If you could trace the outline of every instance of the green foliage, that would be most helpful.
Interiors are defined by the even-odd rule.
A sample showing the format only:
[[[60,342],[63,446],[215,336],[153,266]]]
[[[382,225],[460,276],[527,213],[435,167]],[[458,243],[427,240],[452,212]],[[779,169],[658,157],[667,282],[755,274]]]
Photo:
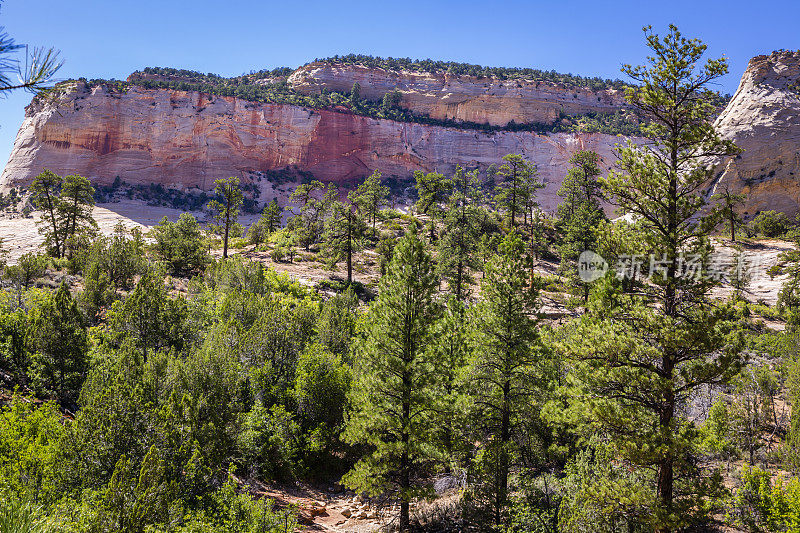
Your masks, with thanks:
[[[45,245],[53,257],[62,257],[64,238],[57,216],[59,201],[58,197],[64,180],[51,171],[46,169],[34,178],[29,188],[33,205],[45,213],[39,224],[39,232],[45,237]]]
[[[326,189],[321,182],[314,180],[310,182],[298,185],[289,199],[297,205],[286,208],[294,215],[289,219],[286,230],[296,235],[300,242],[307,250],[319,241],[324,229],[325,217],[338,195],[338,191],[335,185],[329,184]]]
[[[445,208],[444,221],[441,238],[437,246],[437,266],[440,274],[448,280],[449,288],[456,299],[463,301],[467,295],[469,286],[473,279],[471,271],[478,266],[476,254],[480,229],[480,205],[483,198],[479,187],[477,171],[466,172],[458,166],[452,179],[453,189]]]
[[[45,533],[51,530],[46,524],[42,507],[28,500],[0,493],[3,497],[0,500],[0,532],[5,533]]]
[[[483,440],[484,448],[476,463],[475,505],[491,510],[491,520],[499,526],[506,517],[509,488],[509,474],[521,451],[520,445],[529,438],[533,438],[531,422],[538,417],[537,395],[544,386],[544,357],[539,347],[536,320],[531,316],[537,311],[538,286],[531,286],[524,259],[524,246],[519,236],[512,232],[506,236],[500,245],[499,254],[488,265],[481,291],[482,300],[472,310],[473,316],[471,321],[475,326],[475,353],[469,364],[467,376],[474,425],[482,432],[474,438]]]
[[[710,304],[709,293],[713,279],[684,275],[679,270],[680,254],[705,254],[707,233],[718,223],[714,218],[700,215],[705,203],[701,190],[707,180],[704,157],[739,153],[737,147],[717,135],[710,119],[716,112],[707,84],[728,72],[725,59],[701,61],[706,48],[699,40],[684,38],[674,25],[663,39],[645,27],[648,46],[654,51],[646,66],[623,66],[623,70],[642,85],[627,90],[630,103],[651,119],[643,132],[652,142],[644,146],[627,145],[618,149],[619,165],[603,183],[615,203],[637,220],[644,249],[656,252],[666,268],[651,272],[650,282],[637,295],[622,295],[620,283],[610,274],[598,282],[587,316],[575,323],[566,353],[572,358],[572,373],[576,387],[571,391],[572,405],[587,429],[607,434],[620,457],[643,470],[652,469],[655,500],[651,503],[655,528],[666,531],[696,519],[713,487],[699,482],[679,487],[675,480],[703,479],[690,458],[698,433],[683,421],[679,407],[687,396],[705,384],[724,383],[740,368],[742,342],[730,309]]]
[[[115,301],[108,313],[108,322],[110,329],[133,341],[143,350],[146,358],[149,352],[171,347],[179,351],[183,349],[191,338],[187,331],[187,304],[183,298],[171,298],[168,294],[162,274],[152,270],[140,278],[133,291],[123,300]]]
[[[359,212],[367,221],[371,222],[373,235],[375,235],[375,227],[376,221],[380,212],[383,207],[388,206],[388,197],[390,192],[390,188],[381,184],[381,172],[375,171],[362,182],[349,196],[352,203],[358,207]]]
[[[395,90],[385,93],[382,98],[372,101],[362,98],[360,85],[346,93],[324,90],[317,94],[306,95],[295,91],[286,83],[285,74],[274,76],[263,71],[230,78],[190,71],[166,68],[148,67],[141,73],[133,73],[127,82],[100,80],[88,80],[89,87],[104,84],[110,91],[125,91],[131,84],[150,89],[165,88],[186,91],[197,91],[212,95],[235,97],[250,101],[289,104],[318,109],[347,107],[352,112],[371,117],[465,129],[474,129],[486,131],[533,131],[537,132],[580,131],[631,135],[639,132],[638,120],[626,112],[598,113],[561,117],[553,123],[508,124],[500,126],[461,120],[431,118],[427,114],[416,113],[402,106],[402,94]],[[595,92],[609,88],[622,89],[627,85],[618,80],[612,81],[530,69],[491,67],[427,60],[387,59],[350,55],[322,60],[334,63],[355,63],[380,68],[426,72],[448,71],[454,74],[503,79],[522,79],[539,82],[546,81],[566,88],[585,87]],[[290,69],[275,69],[284,73]]]
[[[738,212],[737,208],[743,204],[746,199],[746,195],[734,193],[727,187],[720,192],[713,195],[710,200],[718,202],[715,208],[722,220],[726,222],[730,231],[732,241],[736,241],[736,230],[744,225],[744,220]]]
[[[789,275],[778,294],[777,306],[777,310],[785,316],[787,323],[787,329],[794,331],[800,327],[800,250],[794,249],[783,253],[779,258],[784,264],[782,271]]]
[[[732,434],[731,423],[731,418],[728,406],[725,401],[719,399],[714,402],[709,410],[708,418],[700,428],[700,439],[699,448],[705,453],[711,456],[727,458],[735,455],[736,448],[731,439]]]
[[[414,207],[418,212],[430,216],[430,237],[432,242],[435,237],[436,221],[441,217],[444,210],[444,205],[450,196],[454,185],[452,180],[442,174],[433,172],[425,173],[421,171],[415,171],[414,174],[418,199]]]
[[[746,528],[750,531],[789,532],[800,531],[800,480],[794,478],[786,480],[779,477],[773,481],[771,472],[748,466],[742,473],[741,485],[734,493],[728,505],[729,517],[736,525]]]
[[[237,438],[237,445],[243,457],[243,463],[252,475],[265,479],[289,480],[294,478],[294,466],[298,457],[300,428],[292,416],[281,405],[275,405],[268,409],[260,402],[256,402],[254,406],[244,417],[241,432]]]
[[[577,533],[611,533],[652,531],[652,516],[650,506],[654,496],[648,482],[647,478],[632,470],[625,464],[618,461],[612,448],[593,438],[586,448],[577,452],[575,456],[566,467],[563,483],[563,497],[558,510],[559,531],[573,531]]]
[[[345,357],[349,355],[351,343],[355,334],[356,326],[358,299],[351,285],[346,290],[323,303],[317,324],[317,337],[320,343],[333,353]]]
[[[0,409],[0,496],[12,502],[37,501],[51,502],[57,496],[54,477],[58,460],[59,440],[64,432],[60,413],[53,403],[37,405],[33,399],[16,394],[10,404]]]
[[[273,232],[280,228],[281,218],[281,210],[277,203],[276,199],[272,199],[264,208],[258,221],[250,227],[247,233],[248,240],[250,244],[260,245],[265,242]]]
[[[536,81],[547,81],[570,87],[586,87],[596,90],[611,88],[621,89],[626,85],[620,80],[603,80],[599,78],[590,78],[528,68],[489,67],[464,63],[439,61],[429,59],[419,60],[413,60],[409,58],[384,58],[358,54],[349,54],[322,59],[315,59],[315,62],[324,62],[330,64],[353,64],[396,71],[426,72],[433,73],[446,72],[450,74],[472,76],[479,78],[489,77],[503,80],[508,79],[520,79]]]
[[[76,400],[86,372],[87,366],[88,336],[83,316],[66,286],[62,284],[54,294],[48,297],[42,305],[32,311],[27,336],[27,341],[31,354],[31,373],[34,386],[38,394],[45,396],[55,396],[62,404],[71,405]]]
[[[774,238],[781,237],[789,230],[791,223],[789,218],[785,213],[769,210],[760,212],[751,223],[751,227],[756,234],[769,238]]]
[[[94,189],[87,178],[75,175],[68,175],[63,180],[56,214],[56,218],[62,240],[63,254],[70,258],[81,251],[87,242],[87,238],[95,235],[97,231],[97,224],[92,215],[92,210],[94,206]]]
[[[557,209],[558,222],[557,226],[561,235],[561,242],[558,248],[561,259],[560,269],[567,271],[572,285],[583,289],[584,301],[588,300],[589,286],[577,279],[577,259],[584,250],[595,250],[597,242],[597,227],[607,220],[600,204],[603,195],[598,178],[600,173],[598,154],[590,151],[578,151],[570,159],[571,167],[557,193],[564,199]]]
[[[347,266],[347,281],[352,283],[353,255],[363,247],[362,239],[366,229],[362,214],[357,210],[354,201],[358,199],[355,193],[351,192],[349,202],[333,201],[330,206],[329,215],[325,222],[325,230],[322,236],[324,253],[327,258],[329,266],[333,267],[344,259]]]
[[[536,167],[520,155],[514,154],[509,154],[503,157],[504,164],[498,167],[496,175],[501,179],[495,188],[494,200],[499,211],[508,215],[512,229],[516,226],[518,215],[525,214],[529,206],[535,206],[535,190],[544,186],[536,179],[537,173]]]
[[[7,266],[4,271],[4,275],[14,283],[20,291],[29,288],[35,280],[40,279],[45,273],[50,261],[46,255],[31,252],[27,252],[19,258],[16,265]]]
[[[237,221],[240,209],[243,203],[243,195],[239,185],[239,181],[238,177],[232,177],[225,179],[219,179],[215,181],[215,190],[216,198],[211,201],[208,206],[212,212],[213,216],[217,223],[222,229],[223,239],[223,258],[227,258],[229,238],[233,227],[238,225]],[[232,236],[238,236],[242,234],[240,225],[238,233]]]
[[[340,356],[331,353],[317,343],[307,347],[298,360],[294,392],[298,416],[304,439],[304,465],[317,475],[331,469],[330,459],[335,456],[333,452],[341,448],[339,437],[343,428],[345,411],[352,378],[352,371]]]
[[[389,490],[400,499],[399,527],[407,529],[409,522],[409,502],[420,490],[413,481],[432,455],[428,445],[430,417],[426,415],[431,406],[429,382],[434,379],[435,370],[425,356],[432,322],[438,314],[438,306],[433,302],[437,281],[431,260],[418,236],[412,231],[399,241],[386,276],[380,282],[378,297],[367,313],[355,349],[355,379],[349,397],[353,409],[347,423],[345,438],[348,443],[368,445],[372,451],[361,458],[352,470],[345,475],[343,482],[354,490],[376,494]]]
[[[208,253],[208,243],[195,217],[187,213],[183,213],[174,224],[165,217],[151,230],[150,234],[155,241],[155,251],[161,259],[168,264],[172,273],[178,275],[187,275],[200,272],[206,267],[210,260]]]

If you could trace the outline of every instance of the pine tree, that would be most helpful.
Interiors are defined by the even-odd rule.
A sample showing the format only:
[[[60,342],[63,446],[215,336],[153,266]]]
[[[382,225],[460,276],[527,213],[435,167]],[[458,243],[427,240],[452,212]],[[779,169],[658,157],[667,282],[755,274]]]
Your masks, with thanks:
[[[438,309],[434,296],[438,284],[431,259],[414,230],[397,243],[387,275],[381,279],[378,297],[366,314],[355,350],[355,380],[349,396],[353,408],[345,432],[345,440],[352,444],[364,444],[373,451],[363,458],[342,478],[345,484],[355,490],[376,494],[391,490],[396,491],[400,501],[399,529],[408,530],[410,501],[420,490],[412,483],[420,469],[432,455],[429,445],[432,382],[436,374],[424,355],[430,343],[430,327],[437,317]]]
[[[466,298],[468,287],[472,280],[471,270],[477,267],[478,229],[478,216],[477,209],[480,196],[477,171],[466,172],[459,165],[452,180],[454,188],[447,204],[442,235],[437,247],[438,251],[437,258],[439,271],[447,279],[451,292],[461,302]]]
[[[365,224],[360,213],[352,201],[344,202],[334,201],[330,210],[330,216],[326,219],[323,237],[323,249],[330,266],[334,266],[344,259],[347,266],[347,280],[348,284],[352,283],[352,262],[353,254],[361,249],[363,245],[362,239],[365,231]]]
[[[228,248],[229,236],[231,229],[238,221],[239,210],[243,202],[243,195],[239,185],[239,180],[236,176],[225,179],[219,179],[215,181],[215,193],[218,197],[209,203],[209,207],[214,214],[214,217],[218,224],[223,227],[223,258],[227,258],[228,254]]]
[[[376,235],[376,220],[381,208],[388,205],[388,198],[390,191],[389,187],[381,185],[381,172],[375,171],[362,182],[353,193],[351,200],[357,207],[362,216],[371,223],[372,229],[372,234]]]
[[[572,156],[569,161],[572,166],[569,170],[557,193],[564,199],[557,209],[557,215],[559,219],[558,228],[561,234],[561,243],[558,247],[562,262],[562,269],[568,268],[571,282],[583,289],[584,302],[588,300],[589,285],[577,278],[577,259],[583,251],[594,250],[596,242],[596,231],[599,224],[607,219],[600,205],[602,194],[601,184],[597,178],[600,173],[597,153],[590,151],[579,151]]]
[[[536,167],[521,156],[516,154],[509,154],[503,157],[504,164],[499,167],[496,174],[502,179],[495,189],[495,201],[499,210],[508,214],[513,229],[516,225],[516,217],[525,212],[526,207],[535,194],[535,190],[543,185],[536,180],[537,171]]]
[[[719,202],[715,207],[718,211],[722,219],[727,222],[731,233],[731,241],[735,242],[736,238],[736,230],[745,224],[741,215],[737,212],[737,208],[743,204],[747,198],[745,194],[741,194],[733,193],[727,185],[723,190],[713,195],[710,200]]]
[[[418,200],[415,205],[417,212],[430,216],[430,239],[432,243],[435,238],[436,220],[440,217],[443,210],[443,206],[451,194],[453,187],[453,183],[451,179],[442,174],[433,172],[427,173],[420,171],[414,171]]]
[[[94,204],[94,189],[87,178],[75,175],[68,175],[64,179],[59,198],[58,213],[63,230],[62,234],[65,238],[65,244],[78,235],[86,232],[91,233],[97,230],[97,224],[92,215],[92,211]]]
[[[73,405],[76,400],[87,369],[88,336],[82,313],[63,282],[54,295],[33,312],[27,335],[27,339],[32,356],[33,379],[36,389],[43,394],[54,394],[64,405]]]
[[[499,254],[489,263],[481,289],[481,301],[473,309],[472,322],[475,326],[475,354],[466,377],[474,407],[473,420],[484,433],[475,437],[485,443],[484,459],[488,462],[478,470],[488,473],[489,480],[479,480],[478,485],[487,486],[494,524],[501,525],[508,504],[509,473],[516,454],[515,444],[520,433],[525,431],[523,424],[525,418],[531,416],[536,404],[536,391],[542,385],[540,376],[542,356],[537,326],[538,288],[529,283],[524,256],[524,243],[513,231],[500,244]]]
[[[271,234],[280,228],[281,218],[281,210],[277,203],[277,199],[272,199],[264,208],[258,221],[249,228],[247,235],[249,242],[252,244],[258,245],[266,241]]]
[[[609,275],[601,281],[589,306],[589,313],[574,326],[568,352],[574,357],[573,373],[580,386],[571,394],[577,408],[587,416],[584,429],[608,435],[622,459],[654,473],[652,526],[659,532],[668,532],[689,522],[702,506],[700,499],[710,484],[696,482],[697,471],[688,456],[693,433],[684,431],[683,407],[698,387],[727,381],[739,365],[741,345],[731,314],[708,301],[712,278],[682,273],[681,258],[701,257],[707,247],[707,232],[716,225],[713,218],[701,216],[704,200],[701,191],[709,176],[705,165],[710,158],[737,153],[735,145],[720,138],[712,125],[714,93],[707,89],[708,84],[728,72],[724,58],[699,64],[706,47],[699,40],[686,38],[673,26],[663,39],[645,27],[648,46],[654,51],[647,66],[623,66],[623,71],[642,85],[627,89],[628,102],[646,117],[648,124],[642,129],[651,142],[639,147],[632,144],[618,148],[618,168],[604,182],[615,204],[638,221],[646,247],[659,253],[648,284],[630,296],[621,295],[618,282]],[[675,479],[687,480],[678,486]]]
[[[335,185],[329,184],[326,188],[320,181],[314,180],[309,183],[298,185],[291,195],[290,200],[298,205],[286,208],[294,215],[290,218],[287,228],[296,234],[307,251],[311,245],[317,243],[323,231],[325,216],[331,205],[338,195],[338,191]],[[322,191],[321,197],[317,191]]]
[[[280,228],[281,220],[281,210],[277,203],[277,201],[274,197],[264,209],[262,216],[265,221],[266,230],[270,234]]]
[[[57,218],[59,202],[59,196],[63,182],[62,178],[49,170],[44,170],[41,174],[37,175],[31,183],[30,189],[33,205],[45,212],[39,224],[39,231],[45,238],[45,243],[49,247],[51,255],[58,258],[62,258],[62,247],[63,239],[61,235],[61,227]]]
[[[450,470],[457,465],[457,461],[461,458],[465,441],[461,438],[464,433],[464,418],[463,407],[466,387],[462,376],[471,354],[470,330],[472,326],[465,304],[451,296],[441,317],[434,325],[431,336],[433,340],[428,348],[429,352],[427,356],[437,370],[437,378],[434,391],[434,407],[435,419],[432,431],[433,443],[438,449],[446,469]]]

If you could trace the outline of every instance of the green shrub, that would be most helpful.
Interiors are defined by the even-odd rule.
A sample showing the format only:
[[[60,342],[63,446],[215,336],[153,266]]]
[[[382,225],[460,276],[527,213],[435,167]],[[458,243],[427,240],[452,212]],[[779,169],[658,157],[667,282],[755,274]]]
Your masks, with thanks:
[[[271,250],[270,255],[271,259],[276,262],[283,262],[286,257],[288,253],[286,249],[280,246],[277,246]]]
[[[182,213],[176,223],[170,222],[165,216],[150,232],[155,241],[155,250],[162,260],[170,266],[171,273],[178,275],[189,275],[203,270],[210,261],[208,253],[208,243],[198,222],[191,214]]]
[[[789,217],[784,213],[771,210],[759,213],[752,222],[752,228],[758,234],[768,238],[775,238],[783,236],[787,231],[791,224]]]
[[[16,506],[11,509],[4,508],[3,512],[19,511],[23,506],[22,502],[27,500],[52,501],[56,494],[54,475],[54,468],[58,460],[59,440],[64,433],[60,413],[53,402],[37,406],[33,399],[20,396],[15,396],[11,403],[0,411],[0,496],[0,502],[7,499],[17,501],[22,507]]]
[[[773,483],[771,472],[754,467],[746,466],[742,473],[741,485],[729,500],[728,509],[728,519],[738,526],[747,528],[749,531],[794,532],[800,531],[800,480],[793,478],[787,481],[780,477]]]
[[[258,476],[264,479],[275,479],[284,480],[294,478],[297,465],[299,426],[291,414],[282,405],[275,405],[268,409],[259,400],[245,416],[237,444],[243,459],[243,463],[251,475]]]

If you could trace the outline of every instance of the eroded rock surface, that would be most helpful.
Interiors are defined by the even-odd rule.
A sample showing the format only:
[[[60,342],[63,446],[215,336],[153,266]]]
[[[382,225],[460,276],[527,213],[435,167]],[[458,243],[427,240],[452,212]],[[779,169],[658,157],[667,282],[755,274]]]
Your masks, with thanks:
[[[715,124],[724,137],[734,140],[745,152],[723,162],[716,175],[714,190],[727,188],[747,194],[746,213],[750,218],[762,210],[778,210],[793,214],[800,211],[800,51],[781,51],[755,57],[751,59],[734,96]]]
[[[519,153],[536,163],[547,186],[539,195],[544,209],[553,209],[557,203],[556,191],[568,167],[568,158],[579,149],[595,149],[608,164],[613,163],[612,146],[623,139],[613,135],[564,133],[541,135],[530,132],[484,132],[370,118],[334,110],[316,110],[292,105],[255,103],[235,98],[163,89],[146,89],[134,86],[120,92],[103,85],[91,88],[78,81],[53,102],[36,101],[29,105],[9,160],[0,179],[2,188],[27,185],[44,167],[62,175],[74,173],[89,177],[94,183],[109,184],[118,176],[130,184],[158,183],[170,188],[210,190],[215,179],[236,175],[247,181],[256,173],[290,167],[313,173],[320,180],[346,183],[364,177],[376,169],[388,176],[409,177],[415,170],[449,172],[457,165],[484,168],[499,162],[504,154]]]

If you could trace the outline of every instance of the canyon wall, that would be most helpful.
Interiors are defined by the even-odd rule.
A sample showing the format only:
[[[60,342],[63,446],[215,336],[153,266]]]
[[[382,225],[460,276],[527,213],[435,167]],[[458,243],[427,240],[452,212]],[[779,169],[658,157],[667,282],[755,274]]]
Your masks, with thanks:
[[[736,142],[744,151],[737,156],[726,159],[716,171],[713,192],[726,189],[747,194],[744,210],[749,218],[764,210],[777,210],[793,214],[800,211],[800,51],[778,51],[768,56],[762,55],[751,59],[734,96],[715,123],[723,136]]]
[[[120,92],[103,85],[91,88],[77,81],[52,101],[35,100],[28,108],[8,163],[0,177],[0,187],[26,186],[44,167],[62,175],[75,173],[89,177],[94,183],[109,184],[118,176],[128,183],[158,184],[183,189],[212,189],[214,180],[236,174],[247,182],[253,173],[291,167],[310,172],[323,181],[348,183],[378,169],[386,176],[409,177],[414,170],[449,172],[457,165],[483,168],[499,162],[504,154],[519,153],[536,163],[547,187],[539,193],[543,208],[553,210],[559,199],[555,194],[567,169],[569,157],[578,149],[596,150],[607,163],[613,162],[613,144],[624,141],[621,137],[601,134],[537,134],[529,132],[485,132],[376,119],[330,110],[317,110],[285,104],[259,104],[234,98],[163,89],[145,89],[134,86]]]
[[[519,79],[504,79],[455,75],[444,72],[431,73],[423,72],[395,71],[352,64],[317,62],[302,66],[289,76],[288,83],[294,90],[304,94],[320,93],[323,89],[348,93],[357,82],[361,89],[361,96],[370,100],[381,100],[386,93],[396,90],[402,95],[400,105],[418,114],[424,114],[437,119],[449,119],[503,127],[513,121],[518,124],[531,123],[552,124],[563,113],[569,115],[618,111],[626,106],[623,90],[609,89],[596,91],[585,87],[564,87],[550,82]]]

